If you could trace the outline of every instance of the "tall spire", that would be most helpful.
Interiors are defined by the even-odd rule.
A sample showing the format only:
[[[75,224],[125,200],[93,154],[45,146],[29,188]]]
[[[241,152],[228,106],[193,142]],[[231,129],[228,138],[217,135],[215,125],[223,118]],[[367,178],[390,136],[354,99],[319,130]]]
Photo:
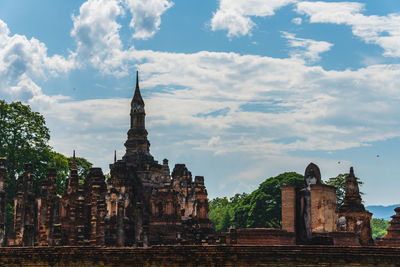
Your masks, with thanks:
[[[75,150],[73,150],[73,155],[71,167],[71,170],[77,170],[76,159],[75,154]]]
[[[345,196],[343,200],[343,204],[340,206],[339,211],[342,212],[361,212],[365,211],[364,205],[362,203],[362,199],[359,190],[358,180],[354,174],[354,170],[351,166],[349,173],[345,179]]]
[[[139,77],[138,72],[137,70],[136,77],[136,85],[135,89],[134,96],[131,103],[132,107],[135,105],[144,107],[144,102],[142,98],[139,86]]]
[[[139,76],[137,71],[136,76],[136,86],[134,95],[131,102],[131,106],[130,115],[131,119],[130,128],[128,132],[128,139],[125,143],[126,151],[130,153],[140,152],[149,153],[149,148],[150,144],[147,138],[148,133],[145,128],[145,108],[144,110],[145,105],[140,92],[139,83]]]
[[[139,88],[139,83],[138,72],[137,70],[136,77],[136,90],[140,89]]]
[[[117,160],[116,149],[114,152],[114,164]]]

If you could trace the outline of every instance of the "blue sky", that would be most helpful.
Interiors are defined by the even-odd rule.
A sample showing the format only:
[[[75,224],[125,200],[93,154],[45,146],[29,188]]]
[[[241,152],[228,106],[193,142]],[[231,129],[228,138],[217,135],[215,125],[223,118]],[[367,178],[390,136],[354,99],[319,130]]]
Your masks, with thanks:
[[[262,0],[103,0],[73,1],[51,0],[41,1],[19,0],[0,0],[0,96],[8,101],[22,101],[43,114],[51,131],[51,145],[57,151],[69,156],[73,149],[107,172],[115,149],[120,158],[124,153],[124,143],[129,124],[129,101],[133,94],[136,68],[140,71],[141,89],[145,101],[151,153],[158,160],[169,158],[171,171],[175,163],[185,163],[194,175],[204,175],[210,198],[254,190],[264,179],[288,171],[303,173],[309,161],[318,164],[325,180],[354,167],[356,174],[364,183],[362,187],[365,203],[389,205],[400,202],[397,190],[400,186],[400,91],[400,3],[396,0],[340,1]]]

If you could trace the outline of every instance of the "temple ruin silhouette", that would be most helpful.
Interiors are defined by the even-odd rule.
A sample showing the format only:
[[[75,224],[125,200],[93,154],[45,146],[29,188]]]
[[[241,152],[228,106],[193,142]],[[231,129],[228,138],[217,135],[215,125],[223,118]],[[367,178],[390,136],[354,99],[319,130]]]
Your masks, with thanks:
[[[384,247],[400,247],[400,207],[396,209],[386,236],[375,241],[372,239],[371,220],[372,215],[363,205],[356,176],[352,167],[345,181],[345,197],[342,205],[337,209],[336,188],[322,183],[320,168],[312,162],[307,166],[304,176],[304,186],[298,187],[288,184],[281,186],[282,198],[282,229],[262,228],[236,229],[232,228],[227,233],[216,233],[208,216],[209,211],[206,187],[202,175],[194,177],[184,164],[176,164],[171,174],[167,158],[161,164],[153,158],[150,152],[150,143],[147,138],[148,133],[145,126],[145,104],[142,98],[139,86],[139,78],[137,72],[135,92],[131,102],[130,117],[130,126],[125,144],[126,152],[122,159],[114,158],[114,162],[110,165],[110,178],[106,180],[101,168],[91,168],[83,184],[79,183],[79,177],[74,153],[66,188],[62,196],[57,195],[56,186],[56,169],[49,168],[47,178],[41,186],[40,198],[35,197],[33,186],[35,175],[31,164],[26,164],[24,173],[17,178],[17,193],[14,203],[14,232],[7,235],[5,230],[6,212],[5,206],[6,202],[5,182],[7,173],[7,162],[5,158],[0,158],[0,246],[5,247],[61,247],[82,247],[129,247],[176,246],[192,245],[194,253],[203,253],[200,247],[215,246],[211,251],[222,251],[222,258],[226,260],[230,253],[241,256],[243,251],[249,251],[246,246],[266,247],[281,246],[300,249],[307,255],[312,255],[303,246],[315,247],[316,251],[331,247],[335,253],[347,253],[351,256],[365,246],[374,253],[365,252],[368,257],[385,252]],[[267,253],[262,249],[255,249],[256,253]],[[280,253],[279,247],[270,249]],[[227,247],[233,246],[229,253]]]

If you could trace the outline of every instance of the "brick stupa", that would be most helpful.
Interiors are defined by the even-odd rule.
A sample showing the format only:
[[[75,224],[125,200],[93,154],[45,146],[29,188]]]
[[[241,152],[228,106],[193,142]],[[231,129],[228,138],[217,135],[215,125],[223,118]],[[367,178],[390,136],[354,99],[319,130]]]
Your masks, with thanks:
[[[377,238],[376,243],[377,245],[382,246],[400,247],[400,207],[398,207],[393,210],[397,213],[395,215],[391,216],[392,220],[390,221],[390,225],[387,230],[387,234],[382,238]]]
[[[353,232],[359,236],[359,240],[361,245],[373,245],[371,224],[371,220],[372,214],[366,210],[362,202],[361,195],[359,191],[358,180],[354,174],[353,166],[351,167],[349,173],[346,178],[345,183],[345,196],[342,204],[339,208],[338,216],[339,220],[344,220],[344,229],[342,230]]]

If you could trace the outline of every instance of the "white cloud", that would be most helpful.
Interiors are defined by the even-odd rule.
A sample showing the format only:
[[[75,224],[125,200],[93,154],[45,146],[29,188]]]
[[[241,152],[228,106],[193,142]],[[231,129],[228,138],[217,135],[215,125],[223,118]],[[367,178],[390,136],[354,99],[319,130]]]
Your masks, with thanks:
[[[364,4],[353,2],[320,2],[299,2],[297,5],[297,13],[309,15],[311,23],[326,23],[345,24],[351,26],[353,34],[359,37],[366,42],[380,45],[384,50],[383,56],[400,57],[400,46],[398,45],[400,42],[400,14],[390,14],[386,16],[380,16],[374,15],[366,16],[361,13],[364,9]]]
[[[139,39],[147,39],[151,37],[159,30],[161,22],[161,17],[163,13],[173,6],[173,2],[169,2],[168,0],[125,0],[124,3],[129,9],[132,15],[132,19],[130,25],[135,31],[132,37]]]
[[[272,0],[268,1],[262,0],[249,0],[245,1],[239,0],[220,0],[220,4],[218,9],[211,20],[211,28],[213,31],[220,30],[228,30],[228,37],[236,37],[250,34],[252,29],[255,25],[251,18],[252,16],[261,17],[271,16],[275,14],[275,10],[292,3],[296,2],[296,0]]]
[[[88,0],[82,4],[77,15],[72,17],[74,26],[71,32],[71,36],[75,38],[77,44],[77,48],[76,52],[80,63],[84,65],[88,60],[94,68],[98,68],[102,73],[118,76],[123,76],[128,74],[131,54],[135,51],[133,45],[125,49],[120,38],[119,32],[122,26],[116,21],[120,17],[124,16],[128,8],[132,15],[132,19],[130,25],[135,31],[133,35],[135,38],[146,39],[154,35],[159,29],[161,22],[161,15],[174,4],[165,0],[134,0]]]
[[[71,32],[72,37],[74,37],[77,43],[77,52],[79,60],[82,64],[88,61],[95,67],[108,74],[126,74],[127,70],[117,61],[123,57],[123,46],[120,37],[119,32],[121,25],[116,21],[117,17],[121,16],[124,12],[119,0],[89,0],[81,5],[78,15],[72,17],[74,26]]]
[[[302,23],[302,19],[299,17],[294,18],[292,19],[292,23],[299,25]]]
[[[263,158],[282,155],[296,151],[329,151],[340,150],[367,145],[371,142],[400,136],[399,122],[396,115],[400,112],[400,65],[375,65],[353,71],[327,71],[315,66],[308,66],[302,61],[295,58],[281,59],[267,57],[229,53],[202,52],[191,54],[183,54],[148,51],[135,51],[129,59],[140,65],[142,90],[159,86],[170,89],[165,91],[151,94],[150,98],[145,98],[149,132],[166,132],[162,144],[177,147],[183,146],[200,151],[209,151],[217,155],[224,155],[232,153],[244,153]],[[108,138],[117,140],[113,145],[121,145],[126,137],[129,104],[129,99],[108,99],[73,102],[63,101],[49,108],[43,109],[44,114],[63,128],[59,131],[70,136],[73,131],[78,146],[87,147],[87,154],[94,147]],[[87,139],[78,139],[81,134],[88,135]],[[103,154],[96,152],[96,158]],[[53,132],[58,140],[57,131]],[[115,132],[119,132],[118,139]]]
[[[320,54],[324,52],[329,51],[333,44],[325,41],[318,41],[310,39],[306,39],[297,37],[294,34],[286,32],[282,32],[282,36],[288,40],[289,46],[296,49],[290,51],[290,53],[293,57],[307,59],[313,62],[320,60]]]
[[[17,34],[12,35],[5,22],[0,19],[0,90],[6,97],[12,100],[17,100],[27,101],[34,97],[38,97],[42,95],[41,88],[33,80],[45,79],[49,76],[56,76],[66,73],[75,67],[75,55],[72,54],[67,58],[57,55],[49,56],[47,52],[47,48],[45,44],[34,38],[28,39],[26,36]]]

